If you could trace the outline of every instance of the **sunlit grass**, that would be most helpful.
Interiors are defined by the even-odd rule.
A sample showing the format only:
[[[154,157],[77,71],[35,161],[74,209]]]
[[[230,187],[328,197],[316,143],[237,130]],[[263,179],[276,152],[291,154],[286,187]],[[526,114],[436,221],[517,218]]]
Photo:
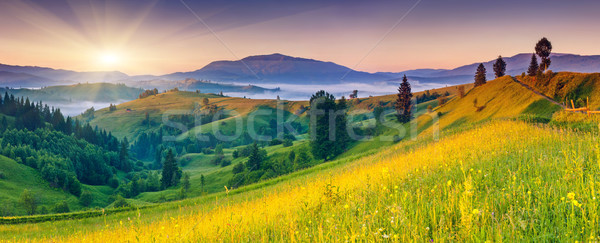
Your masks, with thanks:
[[[231,241],[342,241],[346,240],[375,241],[430,241],[450,240],[461,241],[521,241],[576,241],[597,240],[598,208],[596,191],[600,180],[600,148],[595,134],[570,132],[537,127],[519,122],[502,121],[490,123],[464,132],[448,136],[436,143],[426,143],[408,150],[387,150],[324,173],[317,172],[262,190],[234,195],[221,195],[224,199],[199,202],[195,205],[187,205],[162,217],[147,219],[144,211],[88,230],[73,230],[70,235],[63,235],[56,240],[75,241]],[[0,226],[0,231],[9,232],[19,239],[23,230],[36,231],[36,225]],[[46,237],[53,237],[53,232],[43,232]],[[77,224],[77,222],[63,222],[63,224]]]

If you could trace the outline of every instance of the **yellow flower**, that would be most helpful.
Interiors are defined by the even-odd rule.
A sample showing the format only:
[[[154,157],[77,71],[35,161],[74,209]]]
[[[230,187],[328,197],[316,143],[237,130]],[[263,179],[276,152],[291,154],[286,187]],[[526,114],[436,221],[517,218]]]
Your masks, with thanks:
[[[448,180],[447,185],[448,187],[451,186],[452,182],[451,180]]]
[[[343,206],[345,207],[343,208],[348,209],[349,207],[349,205],[347,204]]]
[[[576,194],[571,192],[567,194],[567,199],[572,201],[573,199],[574,201],[575,195]]]
[[[480,214],[480,211],[478,209],[474,209],[472,212],[473,214],[478,215]]]

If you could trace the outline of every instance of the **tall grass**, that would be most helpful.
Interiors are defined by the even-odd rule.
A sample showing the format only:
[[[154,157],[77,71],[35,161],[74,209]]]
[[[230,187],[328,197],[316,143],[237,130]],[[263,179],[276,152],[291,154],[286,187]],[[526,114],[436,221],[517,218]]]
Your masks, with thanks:
[[[113,224],[108,223],[88,230],[73,230],[70,235],[54,238],[53,232],[46,232],[44,237],[27,240],[38,241],[52,240],[77,242],[150,241],[304,241],[451,241],[598,241],[598,214],[597,189],[600,185],[600,150],[597,135],[529,125],[523,122],[499,121],[479,126],[465,132],[448,136],[436,143],[423,144],[408,150],[388,150],[362,158],[334,172],[314,174],[251,194],[223,195],[226,199],[181,207],[178,212],[153,220],[145,220],[144,211]],[[20,237],[26,231],[36,231],[36,225],[0,226],[0,232],[13,232],[13,237],[2,234],[6,239],[26,240]],[[73,220],[73,227],[79,223]]]

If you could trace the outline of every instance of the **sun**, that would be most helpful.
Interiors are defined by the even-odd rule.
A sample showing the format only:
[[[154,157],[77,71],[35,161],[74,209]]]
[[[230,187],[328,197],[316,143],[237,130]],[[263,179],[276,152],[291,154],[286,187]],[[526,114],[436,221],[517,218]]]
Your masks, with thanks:
[[[113,65],[118,64],[121,60],[120,56],[118,54],[110,52],[105,52],[107,53],[101,53],[99,56],[99,62],[105,65]]]

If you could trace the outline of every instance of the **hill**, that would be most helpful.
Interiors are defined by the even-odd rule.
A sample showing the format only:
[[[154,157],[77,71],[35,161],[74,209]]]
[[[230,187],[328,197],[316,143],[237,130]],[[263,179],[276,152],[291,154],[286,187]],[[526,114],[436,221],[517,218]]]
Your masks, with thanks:
[[[136,87],[150,87],[157,88],[161,90],[167,90],[175,88],[186,91],[194,91],[199,90],[203,93],[213,93],[217,94],[223,92],[230,94],[232,93],[236,93],[242,96],[245,94],[261,94],[271,92],[277,92],[281,89],[277,88],[270,89],[252,85],[243,85],[224,83],[215,82],[204,80],[198,80],[191,78],[187,78],[183,80],[173,81],[159,79],[155,79],[147,81],[128,81],[127,84]]]
[[[44,87],[40,89],[12,89],[0,88],[0,92],[3,94],[7,92],[17,97],[27,97],[31,100],[35,101],[54,102],[106,102],[119,103],[123,101],[136,99],[140,93],[144,91],[143,89],[128,87],[122,84],[96,83],[83,83],[85,84],[64,85]]]
[[[453,69],[422,69],[412,70],[396,73],[384,73],[395,78],[392,80],[399,80],[403,74],[408,75],[410,79],[425,82],[449,84],[458,84],[471,82],[476,69],[479,63],[461,66]],[[552,62],[550,69],[556,72],[574,72],[589,73],[600,72],[600,55],[593,55],[589,56],[570,54],[555,53],[550,56]],[[507,64],[507,69],[506,74],[514,76],[519,75],[527,71],[531,58],[531,53],[523,53],[508,57],[502,57]],[[493,65],[495,59],[483,62],[488,74],[487,77],[489,81],[494,78],[493,69]]]
[[[448,127],[453,127],[485,121],[492,119],[503,119],[516,118],[523,114],[529,114],[547,118],[551,118],[553,113],[561,109],[561,107],[553,104],[545,99],[517,83],[509,75],[501,78],[489,81],[484,85],[471,89],[464,98],[457,97],[441,107],[436,108],[436,112],[441,115],[438,123],[440,129],[444,129]],[[423,126],[426,122],[432,121],[430,117],[425,116],[419,119],[419,124]]]
[[[53,80],[55,84],[69,84],[83,82],[113,82],[125,79],[129,76],[120,72],[78,72],[66,70],[47,68],[48,67],[26,66],[21,66],[0,64],[0,71],[15,73],[26,74],[36,76],[44,80]],[[20,83],[24,87],[37,87],[32,85],[35,83]],[[50,84],[40,85],[42,86],[46,86]],[[40,82],[37,79],[36,82]]]
[[[72,201],[72,207],[76,202],[77,198],[62,190],[50,187],[48,182],[44,180],[39,172],[32,168],[0,155],[0,201],[2,204],[0,207],[0,215],[4,216],[19,215],[25,215],[24,210],[19,205],[20,194],[26,189],[31,191],[35,196],[39,205],[49,209],[55,204],[64,200]]]
[[[570,108],[571,104],[570,102],[572,99],[576,107],[585,107],[588,99],[591,110],[596,110],[600,109],[600,73],[584,73],[562,72],[560,73],[548,73],[541,77],[521,76],[517,76],[516,78],[533,88],[560,103],[566,103]]]

